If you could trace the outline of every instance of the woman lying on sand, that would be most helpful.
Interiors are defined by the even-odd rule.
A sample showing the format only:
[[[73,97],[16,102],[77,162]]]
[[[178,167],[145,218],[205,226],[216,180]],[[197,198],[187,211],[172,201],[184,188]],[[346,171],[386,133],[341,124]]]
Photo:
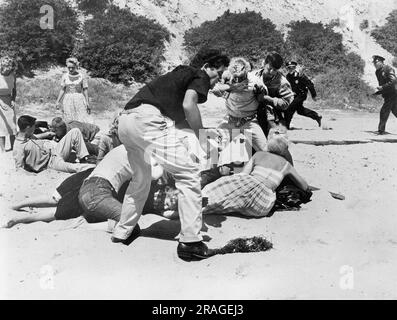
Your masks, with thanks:
[[[291,163],[285,159],[290,157],[288,150],[288,143],[285,137],[279,134],[271,134],[268,141],[267,152],[260,151],[256,153],[246,165],[241,173],[222,177],[204,187],[202,191],[203,202],[203,214],[217,214],[238,213],[245,216],[252,217],[263,217],[269,215],[276,201],[276,190],[280,185],[285,177],[289,177],[291,182],[297,187],[303,191],[307,191],[309,187],[305,180],[300,176],[291,164]],[[177,211],[172,215],[170,215],[166,218],[175,218],[179,215]]]
[[[231,176],[225,176],[206,186],[202,192],[203,198],[207,198],[207,204],[203,209],[203,214],[222,214],[235,212],[250,217],[263,217],[268,215],[275,204],[276,198],[276,190],[287,175],[298,188],[306,191],[309,187],[306,181],[300,176],[292,165],[285,159],[288,149],[288,143],[284,137],[280,135],[275,135],[268,140],[267,152],[263,151],[257,152],[245,166],[242,172]]]
[[[89,223],[99,222],[105,222],[109,219],[116,221],[120,219],[121,204],[126,189],[122,186],[128,184],[132,177],[132,173],[124,146],[119,146],[111,151],[96,168],[87,170],[73,175],[69,177],[60,184],[52,195],[25,200],[12,207],[13,211],[28,207],[44,208],[37,213],[18,213],[18,215],[8,220],[2,227],[9,228],[19,223],[28,223],[40,221],[47,222],[55,220],[64,220],[76,218],[83,215]],[[153,161],[152,164],[152,180],[158,180],[163,174],[163,168]],[[46,210],[45,208],[53,208],[56,207],[56,210]]]

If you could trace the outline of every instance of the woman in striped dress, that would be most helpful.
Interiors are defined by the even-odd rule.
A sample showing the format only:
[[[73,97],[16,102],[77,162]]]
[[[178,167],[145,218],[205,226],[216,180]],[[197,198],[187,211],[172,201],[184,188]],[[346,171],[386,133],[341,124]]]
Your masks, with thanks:
[[[89,105],[88,88],[88,82],[84,75],[78,71],[79,63],[76,58],[68,58],[66,62],[68,72],[62,77],[61,84],[61,89],[56,104],[57,109],[59,109],[61,105],[61,101],[62,99],[63,111],[63,119],[67,121],[77,120],[76,121],[91,123],[92,121],[90,116],[91,110]]]
[[[202,192],[202,196],[207,199],[206,205],[203,209],[203,214],[214,214],[239,213],[245,216],[254,217],[263,217],[268,215],[273,207],[276,200],[276,189],[281,183],[285,176],[289,176],[300,189],[307,190],[308,186],[305,180],[301,177],[290,163],[285,159],[283,155],[287,154],[288,146],[287,140],[282,135],[276,135],[268,141],[268,151],[257,152],[246,165],[241,173],[230,176],[225,176],[206,186]]]

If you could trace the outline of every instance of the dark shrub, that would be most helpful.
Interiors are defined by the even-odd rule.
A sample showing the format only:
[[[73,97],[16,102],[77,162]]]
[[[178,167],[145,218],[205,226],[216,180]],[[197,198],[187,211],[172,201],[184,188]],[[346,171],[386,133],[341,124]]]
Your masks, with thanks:
[[[219,17],[214,21],[206,21],[201,26],[188,30],[184,36],[184,44],[187,50],[190,54],[194,54],[200,48],[204,46],[209,46],[220,49],[232,56],[242,56],[254,63],[265,57],[267,52],[273,51],[277,51],[283,54],[284,50],[284,44],[283,37],[280,31],[276,30],[276,26],[268,19],[263,19],[260,14],[252,11],[248,11],[241,13],[233,13],[226,11],[223,15]]]
[[[27,73],[33,69],[40,68],[59,63],[63,63],[73,50],[76,32],[79,26],[76,12],[70,6],[66,0],[6,0],[4,4],[0,8],[0,55],[5,54],[9,54],[17,59],[19,66],[19,71]],[[40,9],[45,5],[53,7],[54,19],[53,29],[42,29],[41,24],[47,12],[40,13]]]
[[[111,4],[105,12],[94,16],[93,19],[86,21],[84,29],[84,38],[79,46],[77,54],[83,66],[89,70],[94,77],[101,77],[117,83],[128,83],[133,80],[138,81],[146,81],[158,75],[160,72],[164,49],[164,41],[169,39],[169,31],[154,21],[140,16],[136,16],[127,9],[122,9]]]

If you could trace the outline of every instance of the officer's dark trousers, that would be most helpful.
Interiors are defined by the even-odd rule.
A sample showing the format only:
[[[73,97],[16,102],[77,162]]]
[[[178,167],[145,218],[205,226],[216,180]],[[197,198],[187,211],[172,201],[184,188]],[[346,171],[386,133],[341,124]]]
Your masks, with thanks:
[[[380,119],[378,129],[379,132],[385,132],[386,124],[387,121],[391,112],[393,113],[396,118],[397,116],[397,93],[396,95],[386,96],[384,96],[384,103],[380,111]]]
[[[300,115],[311,118],[312,119],[316,121],[319,117],[318,113],[314,111],[303,106],[303,104],[306,99],[306,97],[297,96],[290,105],[288,109],[284,111],[284,115],[287,128],[289,129],[294,113],[296,112]]]

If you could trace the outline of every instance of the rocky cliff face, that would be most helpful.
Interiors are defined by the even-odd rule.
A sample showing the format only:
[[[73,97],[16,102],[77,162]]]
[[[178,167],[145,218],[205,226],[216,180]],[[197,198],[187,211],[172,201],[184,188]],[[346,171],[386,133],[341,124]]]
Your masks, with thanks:
[[[307,19],[313,22],[321,22],[326,23],[339,18],[340,26],[335,30],[343,34],[345,45],[351,50],[360,54],[366,62],[364,79],[372,85],[376,85],[373,73],[373,68],[370,62],[372,54],[382,54],[390,61],[392,56],[378,45],[370,36],[370,30],[376,25],[381,25],[385,23],[385,19],[392,10],[397,9],[397,0],[269,0],[114,0],[114,3],[122,7],[128,7],[132,12],[153,19],[169,29],[173,35],[171,42],[167,44],[166,67],[170,68],[182,62],[186,57],[182,47],[184,30],[198,26],[206,20],[214,20],[228,10],[235,12],[251,10],[261,13],[263,17],[271,19],[283,32],[287,31],[286,24],[293,20]],[[367,19],[369,27],[364,30],[360,30],[360,23]]]

